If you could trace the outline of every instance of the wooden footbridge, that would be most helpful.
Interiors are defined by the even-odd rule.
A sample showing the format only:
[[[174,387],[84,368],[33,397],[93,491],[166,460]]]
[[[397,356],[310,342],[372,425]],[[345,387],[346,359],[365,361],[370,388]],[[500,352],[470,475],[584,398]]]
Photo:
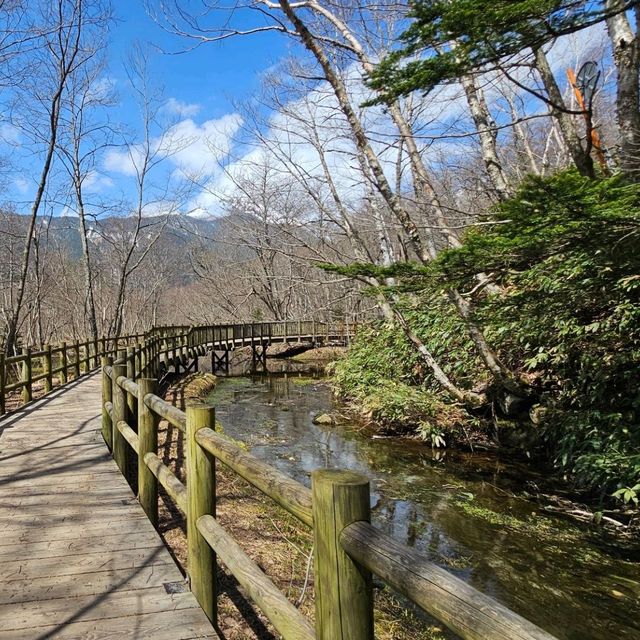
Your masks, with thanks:
[[[371,640],[374,636],[372,584],[373,573],[465,639],[552,640],[552,636],[371,526],[368,479],[351,471],[317,470],[309,489],[251,455],[215,431],[214,408],[200,404],[188,405],[185,413],[157,396],[157,380],[168,370],[187,369],[208,352],[250,346],[261,355],[273,341],[347,342],[353,326],[295,323],[156,328],[144,335],[32,349],[0,362],[0,409],[9,411],[0,422],[0,640],[133,638],[178,640],[225,637],[217,627],[215,565],[219,561],[235,576],[249,599],[267,616],[279,636],[288,640]],[[216,463],[226,465],[314,531],[315,625],[303,616],[216,521]],[[188,556],[185,579],[157,534],[159,484],[186,517]],[[162,418],[183,432],[187,481],[184,485],[158,457],[157,426]]]

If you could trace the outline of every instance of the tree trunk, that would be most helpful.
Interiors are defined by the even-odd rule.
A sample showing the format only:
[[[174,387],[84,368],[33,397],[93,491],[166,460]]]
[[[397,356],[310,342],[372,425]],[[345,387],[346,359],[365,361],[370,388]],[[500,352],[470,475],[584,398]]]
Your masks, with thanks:
[[[30,261],[31,251],[35,228],[40,207],[42,201],[53,159],[56,143],[58,123],[60,93],[56,93],[52,102],[50,116],[50,137],[35,197],[31,207],[30,218],[23,250],[21,268],[17,292],[12,313],[8,323],[5,350],[5,355],[14,355],[17,339],[17,333],[24,297]]]
[[[606,23],[612,46],[617,75],[617,93],[616,97],[617,119],[620,140],[619,155],[620,168],[625,177],[635,182],[640,181],[640,120],[639,83],[640,51],[639,34],[633,32],[626,14],[621,9],[626,4],[621,0],[607,0],[606,9],[611,12],[620,11],[607,19]],[[636,22],[640,22],[640,13],[637,6],[634,10]]]
[[[461,78],[461,83],[465,92],[468,106],[478,134],[483,161],[490,180],[500,201],[506,200],[511,194],[509,182],[499,158],[497,147],[497,135],[495,125],[488,108],[483,91],[477,86],[474,76],[466,75]]]
[[[92,340],[98,339],[98,332],[94,293],[93,288],[93,280],[86,221],[81,182],[81,178],[77,175],[75,179],[76,200],[77,198],[80,232],[85,272],[85,312],[88,318],[90,334]]]
[[[379,160],[372,147],[361,123],[351,104],[346,87],[332,66],[327,56],[287,0],[278,0],[281,8],[294,27],[306,48],[310,51],[320,65],[327,80],[333,89],[340,108],[345,116],[353,134],[356,145],[366,158],[372,173],[376,187],[392,213],[396,217],[410,240],[413,249],[421,262],[426,265],[436,256],[424,245],[417,226],[403,206],[387,180]],[[497,378],[498,382],[506,382],[511,389],[520,388],[513,376],[493,353],[482,332],[472,319],[470,305],[457,293],[449,297],[470,329],[470,336],[483,360],[492,374],[496,368],[501,372]],[[400,110],[396,103],[395,108]]]
[[[595,177],[593,160],[589,154],[585,152],[578,134],[573,117],[564,108],[565,104],[559,87],[554,76],[545,53],[540,49],[536,49],[534,53],[536,66],[546,90],[549,99],[551,103],[551,114],[557,121],[559,130],[565,145],[576,167],[581,175],[591,178]]]

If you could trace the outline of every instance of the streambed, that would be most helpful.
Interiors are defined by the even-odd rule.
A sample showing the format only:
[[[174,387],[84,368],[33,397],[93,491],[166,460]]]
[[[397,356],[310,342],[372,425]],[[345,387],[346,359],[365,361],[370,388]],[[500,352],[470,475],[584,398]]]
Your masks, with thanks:
[[[522,496],[535,492],[542,479],[526,466],[505,461],[492,454],[474,454],[440,450],[406,440],[374,438],[355,425],[323,426],[312,423],[316,415],[340,410],[327,383],[307,365],[269,361],[270,373],[222,377],[208,400],[217,407],[217,417],[227,434],[246,443],[252,453],[308,486],[310,471],[320,467],[348,468],[368,475],[372,488],[372,517],[375,524],[486,594],[490,595],[563,640],[640,639],[640,559],[636,554],[606,545],[585,528],[537,513],[538,505]]]

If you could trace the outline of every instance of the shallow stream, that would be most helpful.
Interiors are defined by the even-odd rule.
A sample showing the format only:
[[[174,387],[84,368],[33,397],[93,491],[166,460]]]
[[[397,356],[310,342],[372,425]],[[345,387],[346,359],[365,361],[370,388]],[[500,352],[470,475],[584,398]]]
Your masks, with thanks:
[[[309,472],[323,466],[358,470],[371,478],[373,521],[381,528],[471,584],[563,640],[593,640],[640,639],[640,558],[605,544],[585,528],[537,513],[538,505],[522,496],[535,492],[542,479],[525,465],[513,464],[489,454],[465,454],[431,448],[411,441],[374,438],[354,425],[320,426],[312,422],[317,414],[340,411],[327,383],[309,373],[308,366],[270,362],[269,368],[281,371],[262,374],[222,377],[208,400],[217,407],[217,417],[227,434],[247,443],[252,453],[309,486]]]

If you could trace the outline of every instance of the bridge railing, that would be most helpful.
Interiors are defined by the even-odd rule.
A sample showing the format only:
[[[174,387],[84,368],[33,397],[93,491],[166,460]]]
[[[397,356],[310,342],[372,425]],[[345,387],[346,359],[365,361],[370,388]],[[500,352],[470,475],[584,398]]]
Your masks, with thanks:
[[[118,349],[137,342],[145,337],[143,333],[112,338],[101,338],[93,340],[66,342],[56,345],[28,346],[23,348],[20,354],[8,357],[0,353],[0,416],[7,412],[7,399],[13,399],[16,406],[20,406],[33,400],[36,395],[43,395],[98,368],[102,357],[115,354]],[[33,388],[41,381],[38,389]]]
[[[63,385],[99,368],[103,357],[115,357],[121,349],[133,348],[134,358],[150,361],[159,356],[158,366],[187,364],[189,348],[198,348],[202,353],[207,345],[225,348],[255,342],[297,340],[309,340],[313,342],[336,340],[349,340],[354,334],[357,326],[353,323],[339,322],[332,323],[297,321],[267,322],[202,326],[179,325],[155,327],[148,332],[111,338],[103,337],[93,340],[66,342],[56,345],[29,346],[24,348],[20,354],[9,357],[0,354],[0,416],[8,410],[8,399],[12,401],[12,410]],[[147,376],[146,368],[142,373]]]
[[[129,348],[128,353],[120,352],[113,367],[106,357],[103,369],[103,434],[123,475],[133,481],[128,446],[137,454],[137,484],[139,501],[153,524],[158,525],[158,485],[162,486],[185,516],[187,527],[187,571],[192,591],[211,621],[216,623],[216,560],[222,561],[285,640],[370,640],[374,638],[372,572],[466,640],[554,640],[551,635],[467,584],[370,524],[370,492],[368,478],[354,472],[322,469],[312,473],[311,490],[246,451],[215,430],[215,409],[203,404],[188,405],[184,412],[157,396],[157,380],[148,377],[176,359],[195,357],[200,349],[218,340],[245,340],[246,328],[199,327],[180,335],[150,337],[139,349]],[[216,520],[216,465],[218,460],[313,530],[315,579],[315,627],[304,617]],[[158,457],[158,422],[163,418],[182,432],[186,457],[186,485]]]

